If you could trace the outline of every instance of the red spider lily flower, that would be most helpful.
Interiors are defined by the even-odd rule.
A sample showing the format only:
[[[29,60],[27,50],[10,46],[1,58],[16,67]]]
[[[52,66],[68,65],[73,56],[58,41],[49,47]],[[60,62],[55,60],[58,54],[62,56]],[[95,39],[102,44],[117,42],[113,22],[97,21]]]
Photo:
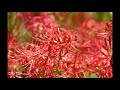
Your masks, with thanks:
[[[25,21],[29,21],[32,17],[32,12],[17,12],[16,14],[17,18],[18,18],[24,21],[25,19]]]
[[[92,19],[88,19],[88,21],[83,23],[80,28],[77,29],[79,30],[67,30],[69,29],[59,27],[57,22],[51,18],[48,14],[44,14],[44,15],[40,14],[39,16],[35,16],[30,18],[29,19],[25,24],[25,28],[33,33],[32,37],[32,41],[28,43],[24,46],[20,46],[16,40],[8,34],[8,62],[9,60],[8,69],[9,67],[8,76],[11,78],[16,78],[14,77],[21,78],[73,78],[86,77],[90,77],[91,73],[97,74],[98,78],[111,78],[112,76],[112,63],[111,65],[112,57],[112,35],[111,37],[112,31],[112,24],[111,22],[107,24],[101,23],[99,23]],[[88,71],[90,75],[85,75],[86,71]],[[29,16],[30,13],[26,13],[26,16]]]
[[[10,71],[12,72],[8,72],[8,76],[11,78],[15,78],[15,73],[17,72],[14,71]]]

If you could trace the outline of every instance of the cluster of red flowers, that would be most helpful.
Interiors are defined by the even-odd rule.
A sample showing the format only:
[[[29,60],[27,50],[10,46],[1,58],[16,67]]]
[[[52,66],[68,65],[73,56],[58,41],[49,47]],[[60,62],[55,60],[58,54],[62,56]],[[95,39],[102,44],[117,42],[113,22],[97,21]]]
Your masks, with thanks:
[[[82,24],[77,30],[68,30],[65,28],[59,27],[58,23],[49,16],[49,15],[46,14],[44,15],[35,16],[30,18],[24,17],[28,20],[25,24],[26,31],[27,30],[28,30],[32,32],[32,41],[27,43],[25,46],[20,46],[16,39],[8,33],[8,77],[13,78],[80,78],[84,77],[85,78],[89,77],[94,74],[99,78],[111,78],[112,76],[112,19],[110,23],[99,23],[97,22],[93,19],[89,19]]]

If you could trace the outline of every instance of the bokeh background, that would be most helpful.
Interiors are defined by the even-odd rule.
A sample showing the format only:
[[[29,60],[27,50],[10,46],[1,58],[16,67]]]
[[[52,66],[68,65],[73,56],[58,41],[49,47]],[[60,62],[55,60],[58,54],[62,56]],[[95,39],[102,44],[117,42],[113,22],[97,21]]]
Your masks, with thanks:
[[[97,22],[105,22],[105,23],[110,21],[112,16],[113,16],[112,13],[113,12],[8,12],[8,32],[11,33],[12,37],[13,35],[17,40],[17,41],[21,42],[19,43],[23,45],[27,42],[31,41],[30,35],[31,37],[32,33],[30,31],[26,30],[25,30],[24,26],[27,22],[29,20],[33,17],[35,16],[44,15],[49,15],[47,14],[51,15],[49,16],[52,17],[53,20],[57,20],[59,24],[60,27],[65,27],[65,28],[70,30],[70,29],[74,30],[78,28],[83,22],[90,18],[94,18]]]

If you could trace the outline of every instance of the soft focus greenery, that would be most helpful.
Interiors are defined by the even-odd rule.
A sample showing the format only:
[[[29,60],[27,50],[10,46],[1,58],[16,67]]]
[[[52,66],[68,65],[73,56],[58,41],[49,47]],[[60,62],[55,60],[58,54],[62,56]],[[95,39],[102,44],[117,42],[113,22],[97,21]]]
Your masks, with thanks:
[[[101,21],[108,22],[110,21],[112,17],[112,13],[110,12],[97,12],[93,13],[94,17],[97,21]]]

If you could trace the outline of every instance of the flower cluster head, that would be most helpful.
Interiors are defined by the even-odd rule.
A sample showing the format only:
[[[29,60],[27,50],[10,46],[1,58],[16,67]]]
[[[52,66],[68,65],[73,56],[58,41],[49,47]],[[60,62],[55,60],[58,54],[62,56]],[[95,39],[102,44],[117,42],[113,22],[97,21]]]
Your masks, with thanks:
[[[26,31],[27,30],[32,32],[31,38],[32,38],[31,42],[26,43],[24,46],[20,46],[16,39],[8,33],[8,76],[11,78],[77,78],[88,77],[88,78],[94,73],[97,77],[102,78],[111,78],[112,76],[112,21],[109,23],[99,23],[94,20],[95,19],[90,19],[84,22],[83,23],[77,30],[69,30],[65,28],[59,26],[58,22],[53,19],[53,18],[46,14],[45,15],[41,15],[35,16],[30,18],[26,17],[28,21],[25,24]],[[23,14],[18,14],[19,16]],[[29,14],[31,13],[26,13]],[[85,73],[87,72],[88,74]]]

